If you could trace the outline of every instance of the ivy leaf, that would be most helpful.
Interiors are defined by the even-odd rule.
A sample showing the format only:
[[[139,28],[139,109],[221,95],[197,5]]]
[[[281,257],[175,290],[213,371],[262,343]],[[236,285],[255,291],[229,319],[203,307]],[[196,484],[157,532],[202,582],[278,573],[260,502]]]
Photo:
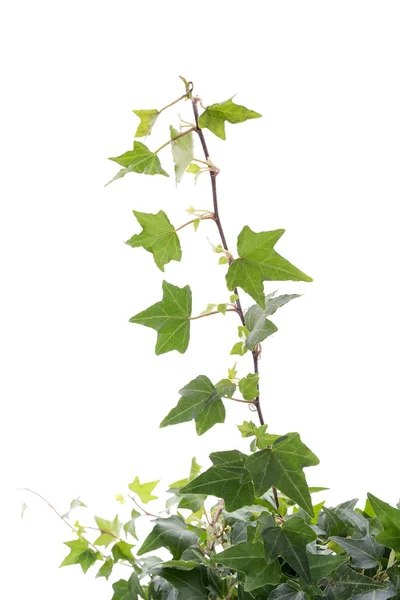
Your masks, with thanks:
[[[369,569],[378,565],[383,556],[385,548],[376,542],[372,536],[369,535],[360,539],[343,538],[337,536],[333,536],[329,538],[343,548],[352,557],[352,567],[359,569]]]
[[[385,585],[370,578],[357,573],[347,566],[344,565],[332,573],[329,578],[329,582],[324,592],[328,600],[347,600],[355,597],[359,594],[362,594],[370,592],[376,592],[385,589]]]
[[[131,519],[127,522],[126,522],[123,527],[126,535],[128,533],[133,536],[134,538],[138,539],[136,532],[136,527],[135,523],[136,519],[140,517],[142,513],[140,513],[134,509],[131,512]]]
[[[383,531],[376,536],[376,541],[392,549],[396,552],[400,552],[400,510],[391,506],[368,492],[368,498],[373,509],[383,527]]]
[[[113,584],[114,593],[111,600],[138,600],[138,598],[146,598],[145,594],[139,582],[137,575],[133,573],[128,581],[122,579]]]
[[[278,329],[267,317],[272,315],[281,307],[293,299],[300,297],[298,294],[286,295],[282,295],[275,297],[276,292],[273,292],[265,296],[265,311],[257,304],[250,307],[245,315],[245,323],[249,333],[246,339],[246,345],[250,350],[254,350],[255,346],[277,331]]]
[[[385,589],[376,590],[369,592],[358,594],[354,596],[354,600],[386,600],[390,598],[396,600],[395,595],[396,597],[396,591],[391,583],[387,583],[385,586]]]
[[[268,596],[268,600],[305,600],[306,597],[303,591],[297,589],[288,584],[281,584]]]
[[[300,518],[294,517],[284,522],[281,527],[269,527],[262,532],[262,536],[264,540],[265,555],[268,562],[275,561],[280,555],[307,583],[311,584],[311,576],[306,549],[307,544],[316,539],[316,533]]]
[[[96,552],[89,548],[89,542],[83,538],[79,538],[75,540],[63,543],[70,548],[70,553],[63,561],[60,566],[60,567],[78,564],[81,566],[83,572],[86,573],[89,568],[93,565],[95,561],[99,559],[99,553]]]
[[[180,490],[182,494],[201,494],[212,495],[224,498],[227,511],[233,511],[243,506],[252,504],[254,497],[254,489],[250,474],[244,466],[247,456],[236,450],[229,451],[217,452],[210,454],[210,458],[213,463],[212,467],[200,475]]]
[[[189,530],[187,525],[182,517],[173,515],[167,518],[159,518],[154,521],[156,524],[151,532],[146,539],[137,553],[139,556],[143,554],[157,549],[161,547],[167,547],[171,552],[174,559],[180,559],[184,550],[190,546],[198,544],[198,536],[193,532]]]
[[[178,596],[178,591],[167,581],[161,577],[155,576],[150,580],[148,591],[149,595],[149,599],[154,600],[176,600]]]
[[[208,584],[207,571],[204,566],[199,566],[189,571],[172,568],[162,568],[159,574],[176,588],[178,592],[178,600],[207,600],[209,593],[207,586]]]
[[[133,248],[138,247],[142,247],[153,254],[155,263],[161,271],[164,271],[164,265],[173,260],[180,262],[182,254],[179,238],[174,227],[170,222],[165,212],[161,210],[156,214],[151,214],[135,211],[133,213],[142,228],[141,233],[133,235],[130,239],[126,241],[126,244]]]
[[[312,279],[281,256],[274,250],[274,246],[284,233],[285,229],[257,233],[253,231],[246,225],[239,234],[237,248],[239,257],[230,264],[226,277],[227,286],[230,291],[239,286],[246,292],[264,309],[266,308],[263,285],[263,281],[267,280],[276,281],[290,280],[295,281],[312,281]]]
[[[160,427],[186,422],[195,419],[196,423],[196,430],[198,435],[202,435],[216,423],[224,422],[225,418],[225,409],[220,394],[212,383],[209,378],[204,375],[200,375],[190,382],[183,388],[179,391],[181,397],[177,404],[161,422]]]
[[[162,168],[160,161],[157,155],[149,150],[149,148],[142,143],[134,140],[133,150],[125,152],[125,153],[117,157],[112,157],[108,159],[115,162],[123,167],[112,180],[105,185],[108,185],[114,181],[123,177],[128,173],[133,172],[150,175],[160,174],[169,177],[168,173]]]
[[[121,559],[133,563],[135,560],[132,554],[131,550],[134,546],[124,541],[118,541],[112,548],[112,553],[115,563]]]
[[[230,352],[231,355],[238,355],[243,356],[247,351],[248,350],[244,342],[238,342],[236,343],[235,343]]]
[[[320,524],[321,524],[323,530],[325,530],[328,537],[335,536],[346,536],[348,528],[346,524],[337,514],[335,509],[329,508],[324,506],[322,510],[323,510],[324,516],[321,516]]]
[[[138,477],[136,476],[133,482],[128,485],[130,490],[138,495],[141,501],[146,505],[149,501],[157,499],[158,497],[151,494],[154,489],[160,480],[150,482],[141,484]]]
[[[76,498],[78,499],[73,499],[70,504],[70,508],[68,512],[63,515],[63,518],[69,518],[70,516],[70,512],[76,508],[81,507],[87,507],[87,505],[83,503],[80,499],[81,498]],[[22,513],[21,518],[23,514],[24,513]],[[25,507],[26,509],[26,504]]]
[[[244,399],[250,401],[257,397],[259,393],[258,387],[259,375],[254,373],[250,373],[239,381],[239,389]]]
[[[231,99],[224,102],[211,105],[202,113],[199,119],[199,126],[202,128],[207,128],[217,136],[224,140],[226,139],[225,128],[225,121],[234,124],[244,122],[247,120],[261,117],[262,115],[243,106],[235,104]]]
[[[180,288],[164,281],[162,286],[163,292],[163,299],[159,302],[153,305],[131,318],[129,322],[140,324],[154,329],[158,332],[155,350],[155,354],[159,355],[174,350],[184,354],[188,346],[190,335],[190,318],[192,306],[192,300],[190,286]]]
[[[107,547],[111,543],[118,539],[120,534],[121,526],[119,519],[117,514],[113,521],[106,520],[96,516],[94,518],[96,522],[97,526],[101,533],[101,534],[95,541],[95,545],[103,546]]]
[[[238,544],[227,549],[217,555],[218,562],[226,567],[239,571],[245,574],[244,591],[251,591],[267,584],[275,585],[279,583],[281,575],[281,569],[277,560],[267,563],[264,552],[263,541],[254,542],[254,528],[248,527],[248,541]]]
[[[193,137],[192,133],[189,133],[171,142],[171,146],[175,167],[175,171],[176,185],[180,182],[184,173],[193,159]],[[174,127],[170,126],[171,139],[178,136],[179,132]]]
[[[303,470],[304,467],[317,465],[320,461],[301,440],[298,433],[289,433],[275,441],[271,448],[259,451],[247,458],[245,466],[250,471],[254,484],[256,495],[260,496],[274,486],[302,507],[310,516],[314,515],[311,499]]]
[[[153,127],[160,113],[157,109],[148,109],[146,110],[133,110],[132,112],[140,118],[140,122],[138,126],[134,137],[144,137],[151,134],[152,127]]]
[[[311,583],[315,584],[322,579],[326,578],[331,573],[336,570],[344,563],[349,559],[345,556],[340,556],[320,554],[312,554],[308,553],[308,560],[311,577]]]
[[[99,570],[96,576],[96,578],[105,577],[107,581],[112,572],[114,564],[114,562],[111,558],[107,558]]]

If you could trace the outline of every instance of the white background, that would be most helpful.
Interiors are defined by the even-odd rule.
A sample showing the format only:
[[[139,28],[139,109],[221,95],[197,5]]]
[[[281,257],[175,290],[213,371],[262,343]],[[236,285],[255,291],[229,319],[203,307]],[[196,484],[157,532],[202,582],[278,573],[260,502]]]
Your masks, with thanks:
[[[299,292],[306,294],[277,313],[278,334],[263,344],[261,387],[264,414],[272,432],[298,431],[322,463],[306,472],[310,484],[331,486],[324,496],[330,504],[371,492],[394,504],[400,495],[398,472],[398,234],[400,107],[399,64],[399,4],[395,1],[191,2],[17,1],[5,3],[1,16],[2,93],[1,126],[1,350],[2,576],[0,586],[18,598],[64,599],[111,598],[111,584],[82,574],[79,567],[56,569],[68,550],[61,543],[71,538],[65,525],[42,502],[16,489],[27,486],[41,493],[64,512],[72,498],[80,495],[94,513],[112,519],[118,507],[114,498],[137,475],[146,481],[161,478],[160,493],[173,480],[186,476],[192,455],[205,467],[211,450],[249,447],[234,425],[252,416],[243,405],[229,404],[227,422],[197,439],[193,423],[158,430],[159,422],[177,401],[179,388],[202,372],[216,382],[234,362],[228,353],[235,340],[236,316],[219,316],[193,322],[190,350],[182,356],[175,352],[157,358],[153,353],[156,332],[128,323],[128,318],[160,299],[162,276],[149,253],[122,244],[139,229],[130,210],[156,212],[162,207],[176,226],[187,220],[186,207],[211,207],[207,176],[195,187],[189,174],[178,190],[172,178],[131,175],[104,189],[118,167],[105,159],[130,149],[137,120],[130,110],[162,107],[184,92],[178,74],[192,80],[205,104],[222,101],[237,93],[236,101],[262,113],[264,118],[235,126],[228,124],[226,143],[207,133],[212,158],[219,167],[220,210],[231,249],[244,223],[257,231],[287,228],[277,250],[316,280],[312,284],[266,284],[266,291]],[[210,302],[225,302],[224,272],[206,239],[219,243],[213,223],[203,223],[195,237],[189,228],[182,231],[183,261],[166,265],[165,280],[178,285],[191,284],[196,315]],[[169,123],[178,124],[175,108],[163,116],[147,143],[153,150],[167,139]],[[169,148],[160,155],[164,167],[173,170]],[[250,371],[250,357],[240,359],[241,375]],[[19,518],[21,502],[29,504],[23,522]],[[178,108],[190,120],[190,105]],[[83,525],[90,519],[77,511]]]

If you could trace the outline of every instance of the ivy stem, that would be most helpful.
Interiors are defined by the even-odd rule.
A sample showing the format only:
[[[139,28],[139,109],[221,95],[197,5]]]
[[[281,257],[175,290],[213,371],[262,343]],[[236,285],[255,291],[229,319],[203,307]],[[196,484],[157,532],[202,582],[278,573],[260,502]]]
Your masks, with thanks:
[[[59,513],[55,507],[45,498],[40,494],[32,489],[26,488],[22,488],[23,490],[28,492],[36,496],[46,503],[49,508],[54,511],[57,516],[76,534],[76,530],[61,513]],[[87,541],[92,548],[101,555],[104,560],[106,559],[102,552],[93,544],[85,538],[82,538]]]
[[[128,496],[134,503],[144,514],[145,516],[149,516],[157,518],[160,518],[160,515],[157,515],[149,512],[145,509],[138,503],[134,497],[135,496],[128,495]]]
[[[161,150],[173,142],[187,135],[196,130],[193,126],[191,128],[184,132],[183,132],[172,138],[166,142],[155,151],[154,154],[158,154]]]
[[[187,222],[175,229],[175,233],[176,232],[193,223],[197,221],[205,220],[210,219],[214,219],[214,216],[212,215],[207,215],[205,216],[200,216]]]
[[[159,113],[161,113],[165,110],[178,103],[182,100],[186,98],[187,98],[187,94],[185,94],[180,97],[172,102],[161,109],[160,108]]]
[[[204,314],[199,315],[195,317],[192,317],[188,320],[194,320],[210,316],[216,314],[224,314],[217,310],[216,311],[212,311]],[[232,309],[227,308],[226,311],[227,312],[238,312],[237,309],[238,308],[230,308]]]
[[[242,399],[239,399],[231,397],[226,397],[225,395],[224,399],[231,400],[237,402],[244,403],[248,405],[253,405],[254,403],[254,401],[250,401]]]

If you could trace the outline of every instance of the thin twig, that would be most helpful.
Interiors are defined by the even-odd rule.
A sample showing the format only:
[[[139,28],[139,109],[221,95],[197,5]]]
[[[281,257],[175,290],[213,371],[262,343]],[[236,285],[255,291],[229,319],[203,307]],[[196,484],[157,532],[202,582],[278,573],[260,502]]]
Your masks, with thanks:
[[[128,496],[136,505],[144,514],[146,516],[151,516],[156,518],[160,518],[160,515],[157,515],[149,512],[145,509],[138,503],[134,497],[135,496],[128,495]]]
[[[198,319],[212,315],[217,314],[224,314],[220,311],[216,310],[217,311],[213,311],[203,314],[199,315],[195,317],[190,317],[189,320],[194,320]],[[232,309],[227,308],[226,311],[227,312],[237,312],[237,308],[230,308]]]
[[[157,149],[154,153],[154,154],[158,154],[162,149],[175,141],[189,134],[193,131],[195,131],[195,128],[192,127],[186,131],[181,133],[174,137],[169,140]]]

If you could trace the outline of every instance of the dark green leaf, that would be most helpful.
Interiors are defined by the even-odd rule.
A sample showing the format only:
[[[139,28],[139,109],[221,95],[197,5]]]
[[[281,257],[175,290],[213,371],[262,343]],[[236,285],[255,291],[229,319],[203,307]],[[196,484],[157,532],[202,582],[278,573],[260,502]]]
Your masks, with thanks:
[[[230,544],[233,546],[247,541],[247,523],[243,521],[238,521],[232,525],[230,532]]]
[[[218,563],[241,572],[245,574],[244,591],[250,591],[267,584],[275,585],[279,582],[281,574],[279,563],[277,560],[267,563],[264,552],[262,541],[254,542],[254,528],[248,527],[248,541],[231,547],[217,555]]]
[[[182,497],[178,505],[178,508],[191,510],[193,512],[197,512],[203,507],[206,496],[198,494],[190,494]]]
[[[189,133],[171,142],[172,153],[175,165],[175,173],[176,183],[180,182],[183,175],[193,159],[193,137],[192,133]],[[179,132],[170,126],[171,139],[178,136]]]
[[[268,596],[268,600],[305,600],[306,597],[303,591],[297,589],[288,584],[281,584]]]
[[[368,492],[368,499],[380,522],[383,527],[383,531],[376,536],[376,541],[392,549],[396,552],[400,552],[400,510],[391,506]]]
[[[168,173],[161,167],[160,161],[157,155],[149,150],[149,148],[142,143],[134,140],[133,150],[125,152],[125,153],[117,157],[111,157],[110,160],[115,162],[123,167],[111,181],[106,184],[108,185],[114,181],[123,177],[128,173],[133,172],[150,175],[160,174],[169,177]]]
[[[322,579],[326,578],[331,573],[337,569],[349,559],[345,556],[341,556],[320,554],[315,554],[307,553],[311,577],[311,583],[315,584]]]
[[[191,291],[189,285],[182,288],[175,286],[165,281],[163,283],[163,300],[153,305],[131,318],[129,322],[140,324],[154,329],[158,332],[155,350],[156,356],[173,350],[184,353],[188,347],[190,335],[190,318],[192,305]]]
[[[354,596],[354,600],[387,600],[388,598],[392,598],[395,600],[396,591],[391,583],[386,583],[385,589],[376,590],[369,592],[364,593]]]
[[[378,565],[384,553],[385,548],[376,542],[372,536],[369,535],[360,539],[343,538],[335,536],[329,538],[343,548],[352,557],[352,567],[359,569],[369,569]]]
[[[178,600],[208,600],[208,591],[207,587],[208,582],[207,577],[207,569],[201,565],[192,570],[187,571],[171,568],[162,568],[160,571],[160,575],[174,586],[178,591]]]
[[[195,419],[197,432],[200,436],[217,423],[222,423],[225,419],[225,409],[221,400],[221,396],[208,377],[201,375],[189,382],[180,392],[181,397],[177,404],[161,422],[160,427],[186,422]]]
[[[269,527],[262,532],[264,543],[265,555],[268,562],[272,562],[280,556],[308,583],[311,583],[311,576],[306,549],[307,544],[311,543],[316,537],[314,531],[301,518],[295,517],[287,521],[280,527]]]
[[[159,267],[161,271],[164,271],[164,265],[170,262],[171,260],[180,261],[182,254],[179,239],[173,226],[164,211],[160,210],[157,214],[151,214],[135,211],[133,213],[138,221],[142,228],[142,233],[134,235],[125,243],[133,248],[138,247],[142,247],[153,254],[155,263]]]
[[[347,566],[344,565],[332,573],[329,578],[329,582],[325,590],[325,594],[328,600],[346,600],[353,598],[359,594],[363,594],[369,592],[374,592],[385,589],[385,585],[370,578],[357,573]]]
[[[328,537],[335,536],[345,536],[347,532],[348,528],[346,524],[337,514],[335,509],[329,508],[324,506],[322,510],[323,510],[324,516],[321,517],[321,527],[326,533]]]
[[[111,600],[136,600],[140,597],[141,599],[146,597],[137,577],[136,573],[133,573],[128,581],[122,579],[113,584],[114,593]]]
[[[187,485],[181,489],[181,493],[185,494],[190,493],[212,495],[224,498],[227,511],[232,511],[243,506],[251,504],[254,499],[254,491],[250,474],[244,466],[247,456],[236,450],[212,453],[210,457],[213,463],[212,467],[200,475]]]
[[[298,433],[289,433],[276,440],[271,447],[257,452],[248,458],[245,465],[252,475],[256,495],[260,496],[274,486],[302,507],[310,516],[314,515],[311,499],[305,477],[302,468],[309,466],[317,465],[320,461],[301,440]]]
[[[183,518],[179,516],[173,516],[166,518],[159,518],[154,521],[156,524],[152,531],[145,540],[143,544],[136,554],[140,555],[157,549],[161,547],[165,547],[169,549],[172,554],[174,559],[179,559],[185,549],[192,545],[197,544],[198,538],[196,534],[189,530]]]
[[[238,236],[238,250],[239,258],[233,261],[229,267],[226,277],[228,289],[232,290],[236,287],[240,287],[251,296],[262,308],[266,309],[266,303],[264,295],[263,281],[267,280],[278,281],[288,280],[299,281],[312,281],[312,279],[294,266],[275,251],[274,246],[284,233],[284,229],[258,233],[254,232],[246,225]]]
[[[140,122],[138,126],[134,137],[144,137],[151,134],[152,127],[153,127],[160,113],[157,109],[148,109],[146,110],[133,110],[132,112],[140,118]]]
[[[261,114],[234,103],[232,98],[224,102],[211,105],[203,112],[199,119],[199,124],[201,128],[207,128],[217,136],[224,140],[226,139],[225,130],[225,121],[234,124],[243,122],[247,120],[261,117]]]
[[[396,595],[393,600],[400,600],[400,570],[398,566],[391,566],[387,571],[387,572],[389,576],[390,580],[394,587]]]
[[[178,596],[178,591],[167,581],[161,577],[155,575],[152,579],[149,585],[148,592],[149,590],[149,600],[176,600]]]
[[[78,564],[80,565],[84,574],[94,563],[94,562],[100,558],[100,554],[89,548],[89,542],[83,538],[79,538],[75,540],[63,543],[68,546],[70,550],[70,554],[64,559],[60,566],[60,567]]]

